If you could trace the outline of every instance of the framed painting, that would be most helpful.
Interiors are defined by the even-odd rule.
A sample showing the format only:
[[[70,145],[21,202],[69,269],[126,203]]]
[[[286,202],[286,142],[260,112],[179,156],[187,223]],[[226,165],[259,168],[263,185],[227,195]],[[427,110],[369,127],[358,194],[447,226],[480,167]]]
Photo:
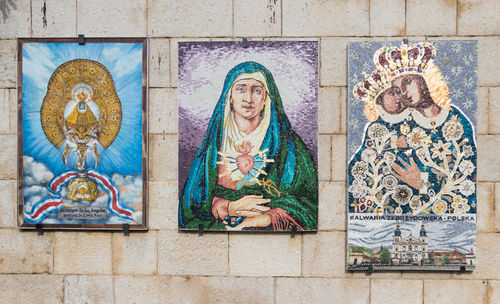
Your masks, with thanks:
[[[80,45],[77,39],[18,39],[18,226],[24,229],[56,229],[147,230],[147,73],[147,42],[145,38],[129,39],[87,39]]]
[[[348,99],[348,188],[347,192],[348,222],[347,270],[421,270],[472,271],[476,264],[476,217],[478,205],[476,193],[477,168],[476,159],[477,64],[476,41],[449,41],[399,42],[354,42],[349,44]]]
[[[244,231],[317,231],[318,207],[317,146],[318,140],[317,108],[318,90],[318,41],[250,41],[248,47],[237,41],[218,41],[214,42],[180,42],[178,46],[179,54],[178,77],[179,130],[179,230]]]

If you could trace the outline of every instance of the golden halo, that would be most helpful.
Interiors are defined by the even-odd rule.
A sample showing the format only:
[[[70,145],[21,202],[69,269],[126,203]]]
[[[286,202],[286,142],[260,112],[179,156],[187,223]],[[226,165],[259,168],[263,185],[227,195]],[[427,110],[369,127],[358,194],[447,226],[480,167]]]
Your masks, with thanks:
[[[99,114],[100,129],[97,140],[105,149],[109,147],[115,139],[120,129],[122,118],[121,102],[117,94],[111,74],[105,66],[93,60],[81,59],[75,59],[62,64],[55,70],[50,79],[47,88],[47,92],[44,98],[40,112],[42,128],[47,138],[55,147],[59,149],[66,139],[63,132],[64,118],[64,113],[66,105],[73,99],[72,92],[73,88],[79,84],[85,84],[91,88],[92,95],[91,98],[99,108],[100,116]]]

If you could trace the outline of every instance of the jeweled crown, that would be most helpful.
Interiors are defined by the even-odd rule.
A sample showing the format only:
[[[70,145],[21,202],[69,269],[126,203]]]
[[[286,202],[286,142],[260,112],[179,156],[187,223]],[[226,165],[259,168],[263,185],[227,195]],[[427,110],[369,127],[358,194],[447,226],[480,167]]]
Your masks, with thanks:
[[[376,99],[384,90],[390,87],[392,80],[399,76],[409,74],[423,74],[431,61],[436,57],[436,49],[431,43],[425,42],[421,42],[412,45],[402,44],[401,47],[384,47],[377,50],[374,54],[373,58],[376,68],[370,75],[365,75],[365,79],[354,86],[353,93],[356,98],[373,107]]]

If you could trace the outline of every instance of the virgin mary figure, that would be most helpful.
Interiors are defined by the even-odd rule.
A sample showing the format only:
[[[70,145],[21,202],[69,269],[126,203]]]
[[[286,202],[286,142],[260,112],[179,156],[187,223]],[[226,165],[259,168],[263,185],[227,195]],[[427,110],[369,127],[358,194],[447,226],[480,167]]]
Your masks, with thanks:
[[[265,67],[255,62],[242,62],[229,71],[225,79],[223,90],[210,120],[205,137],[195,156],[180,198],[179,211],[179,227],[183,229],[199,229],[201,225],[206,230],[275,230],[279,231],[300,230],[315,230],[317,226],[318,181],[316,168],[313,159],[304,142],[292,129],[284,110],[280,95],[272,75]]]
[[[365,116],[371,123],[367,124],[363,142],[349,163],[349,213],[366,212],[380,214],[431,214],[440,215],[447,213],[462,215],[476,212],[476,147],[474,129],[469,120],[460,109],[452,104],[448,87],[439,68],[434,62],[436,50],[431,43],[423,42],[409,46],[405,44],[400,47],[385,47],[376,51],[372,59],[377,69],[354,87],[354,96],[365,103]]]

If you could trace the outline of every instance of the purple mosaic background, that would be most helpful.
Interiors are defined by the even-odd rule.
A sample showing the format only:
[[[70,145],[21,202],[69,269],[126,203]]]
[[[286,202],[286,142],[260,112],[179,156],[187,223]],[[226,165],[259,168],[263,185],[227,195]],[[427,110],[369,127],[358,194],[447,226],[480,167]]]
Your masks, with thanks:
[[[281,96],[284,108],[294,131],[298,133],[309,149],[317,166],[318,121],[317,117],[318,103],[318,41],[250,41],[248,48],[243,48],[241,42],[229,41],[212,42],[204,41],[198,42],[179,42],[178,49],[178,74],[179,148],[179,196],[187,178],[195,154],[203,139],[214,108],[221,94],[225,77],[231,68],[244,61],[254,61],[263,65],[272,73]]]

